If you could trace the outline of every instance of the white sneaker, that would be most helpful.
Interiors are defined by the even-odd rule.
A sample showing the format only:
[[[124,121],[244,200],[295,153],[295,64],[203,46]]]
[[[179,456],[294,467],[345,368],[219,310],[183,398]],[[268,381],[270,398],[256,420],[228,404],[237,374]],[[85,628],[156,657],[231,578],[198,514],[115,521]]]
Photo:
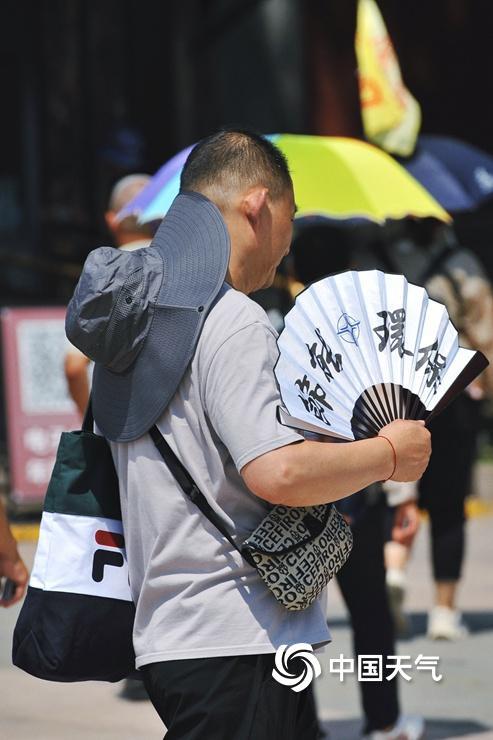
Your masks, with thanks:
[[[463,638],[469,634],[469,631],[464,623],[463,624],[461,613],[457,610],[441,606],[435,606],[429,614],[427,636],[432,639],[436,639],[457,640]]]
[[[424,721],[422,717],[418,716],[413,716],[401,715],[392,729],[374,731],[364,736],[370,740],[419,740],[424,737]]]

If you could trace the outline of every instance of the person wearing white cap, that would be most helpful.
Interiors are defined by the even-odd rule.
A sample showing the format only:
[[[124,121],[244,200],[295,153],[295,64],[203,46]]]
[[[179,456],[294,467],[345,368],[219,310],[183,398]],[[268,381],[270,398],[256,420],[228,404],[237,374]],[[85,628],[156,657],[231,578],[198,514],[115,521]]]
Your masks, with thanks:
[[[139,173],[125,176],[116,182],[112,189],[109,200],[108,209],[105,213],[105,222],[112,236],[114,245],[120,249],[127,251],[131,251],[145,247],[149,245],[155,229],[151,224],[140,224],[135,216],[130,216],[120,219],[118,215],[121,210],[148,185],[151,179],[149,175]],[[76,405],[81,416],[83,416],[88,403],[90,388],[90,379],[89,374],[90,359],[77,348],[69,343],[64,360],[64,369],[69,393]]]

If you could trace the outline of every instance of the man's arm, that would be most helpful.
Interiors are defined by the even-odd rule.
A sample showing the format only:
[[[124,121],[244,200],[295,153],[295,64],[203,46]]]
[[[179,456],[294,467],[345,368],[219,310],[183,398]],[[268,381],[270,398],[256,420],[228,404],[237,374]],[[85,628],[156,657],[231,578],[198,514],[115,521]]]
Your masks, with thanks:
[[[24,594],[28,579],[28,572],[22,560],[19,555],[16,542],[11,532],[3,505],[0,500],[0,577],[5,577],[13,581],[16,585],[14,595],[8,600],[4,601],[0,601],[0,605],[4,607],[10,606],[21,599]]]
[[[386,496],[388,506],[392,508],[394,512],[394,518],[391,541],[397,543],[406,547],[410,547],[418,531],[420,523],[420,519],[419,510],[417,505],[418,493],[418,487],[417,482],[404,482],[388,481],[383,484],[383,489]]]
[[[395,510],[392,531],[392,539],[391,541],[407,547],[411,546],[418,531],[420,524],[420,519],[419,510],[415,500],[409,500],[398,505]]]
[[[431,452],[430,434],[422,422],[398,420],[384,427],[380,433],[389,439],[380,436],[355,442],[330,444],[313,441],[305,441],[280,447],[256,458],[245,465],[241,470],[241,474],[248,488],[259,497],[272,503],[293,506],[310,506],[336,501],[358,491],[377,481],[382,481],[392,475],[393,480],[407,481],[419,479],[426,468]],[[393,445],[397,463],[393,475],[394,459]]]
[[[87,357],[80,352],[70,350],[66,353],[64,366],[68,387],[70,395],[76,404],[80,414],[83,418],[88,403],[90,388],[89,390],[88,367],[91,361]]]
[[[417,480],[424,473],[430,454],[430,436],[422,421],[394,421],[379,432],[386,437],[343,443],[329,443],[305,440],[277,421],[276,412],[280,399],[273,371],[278,355],[274,334],[260,320],[234,331],[214,352],[212,361],[204,361],[202,395],[205,412],[217,434],[222,440],[249,489],[262,499],[291,506],[313,505],[335,501],[363,489],[372,483],[390,478],[399,481]],[[396,455],[395,471],[393,447]]]

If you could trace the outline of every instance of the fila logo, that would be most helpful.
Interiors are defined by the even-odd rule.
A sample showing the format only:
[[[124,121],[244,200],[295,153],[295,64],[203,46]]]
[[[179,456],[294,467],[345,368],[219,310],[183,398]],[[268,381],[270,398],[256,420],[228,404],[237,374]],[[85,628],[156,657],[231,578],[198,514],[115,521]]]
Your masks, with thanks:
[[[123,553],[105,549],[97,549],[94,554],[93,560],[92,577],[95,582],[101,582],[104,577],[104,569],[106,565],[117,567],[122,567],[124,563]],[[97,544],[107,547],[122,549],[124,548],[124,539],[122,534],[98,529],[95,533],[95,539]]]

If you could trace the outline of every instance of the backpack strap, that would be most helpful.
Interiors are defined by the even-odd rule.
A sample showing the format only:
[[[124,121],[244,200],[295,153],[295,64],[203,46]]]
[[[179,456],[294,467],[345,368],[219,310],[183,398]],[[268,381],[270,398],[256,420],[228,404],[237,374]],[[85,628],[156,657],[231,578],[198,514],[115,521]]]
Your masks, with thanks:
[[[212,508],[205,497],[200,490],[192,477],[173,451],[155,424],[149,431],[151,438],[176,481],[182,489],[185,494],[200,510],[204,515],[242,556],[251,566],[253,563],[247,552],[240,549],[224,525],[221,519],[218,515]]]

